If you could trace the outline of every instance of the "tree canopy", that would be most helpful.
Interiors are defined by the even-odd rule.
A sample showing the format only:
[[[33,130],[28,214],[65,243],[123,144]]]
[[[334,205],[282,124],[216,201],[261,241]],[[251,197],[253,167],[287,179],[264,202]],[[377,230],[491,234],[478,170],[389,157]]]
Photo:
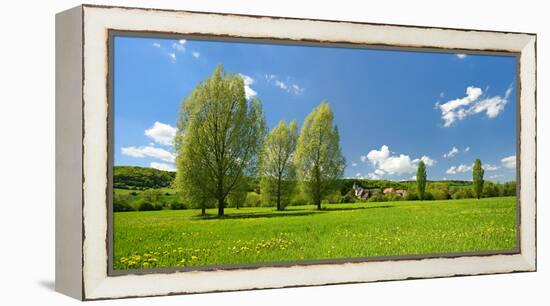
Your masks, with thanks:
[[[246,100],[243,79],[238,75],[224,73],[223,67],[219,65],[208,79],[198,84],[189,97],[183,101],[180,107],[175,144],[177,155],[177,187],[184,194],[198,194],[197,196],[206,199],[214,199],[217,203],[219,216],[223,216],[227,198],[230,193],[240,191],[244,179],[255,174],[257,163],[257,156],[265,136],[266,130],[264,115],[261,103],[258,99]]]
[[[482,168],[482,164],[480,159],[476,159],[474,163],[472,174],[473,174],[473,187],[475,195],[478,199],[482,196],[484,181],[483,177],[484,175],[484,169]]]
[[[418,165],[418,167],[416,175],[417,187],[419,197],[422,201],[425,197],[426,184],[427,176],[424,161],[421,160]]]
[[[337,180],[343,175],[345,166],[345,160],[341,152],[339,141],[339,135],[337,127],[333,124],[334,116],[330,106],[327,102],[323,102],[318,106],[305,118],[297,143],[296,156],[296,164],[299,178],[302,184],[303,191],[313,202],[321,210],[321,201],[337,187]]]
[[[265,140],[260,159],[260,167],[261,186],[262,200],[270,205],[275,204],[278,210],[281,210],[289,204],[296,182],[296,172],[294,162],[294,158],[297,140],[297,124],[294,119],[289,125],[284,121],[280,121],[278,125],[268,134]]]

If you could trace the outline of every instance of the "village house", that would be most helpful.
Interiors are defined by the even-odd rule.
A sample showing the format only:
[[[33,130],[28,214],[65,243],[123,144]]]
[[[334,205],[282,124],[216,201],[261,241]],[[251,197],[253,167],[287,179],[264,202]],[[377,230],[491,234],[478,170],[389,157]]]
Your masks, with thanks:
[[[392,193],[402,197],[406,195],[407,191],[403,189],[385,188],[381,190],[379,189],[369,189],[363,188],[356,183],[354,183],[353,188],[355,197],[359,199],[366,200],[376,194],[381,193],[385,195]]]
[[[378,189],[367,189],[363,188],[355,183],[354,182],[353,188],[355,197],[356,197],[359,199],[365,200],[376,194],[380,193],[380,190]]]

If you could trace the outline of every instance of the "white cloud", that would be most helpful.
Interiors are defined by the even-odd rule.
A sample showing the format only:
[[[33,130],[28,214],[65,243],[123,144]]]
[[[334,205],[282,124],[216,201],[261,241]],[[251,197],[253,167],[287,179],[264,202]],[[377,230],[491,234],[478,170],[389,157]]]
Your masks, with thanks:
[[[198,59],[200,57],[200,53],[196,51],[193,51],[192,54],[193,57]]]
[[[501,159],[502,166],[509,169],[515,169],[516,167],[516,157],[514,154],[513,156],[509,156]]]
[[[145,146],[137,147],[132,146],[126,147],[121,148],[122,154],[136,158],[142,158],[149,157],[172,163],[175,161],[175,156],[170,152],[161,148],[154,147],[150,146]]]
[[[156,142],[163,145],[172,145],[177,129],[167,124],[156,121],[151,128],[145,130],[144,135],[152,139]]]
[[[175,63],[177,59],[176,54],[172,52],[173,53],[169,53],[169,56],[172,62]]]
[[[492,175],[487,178],[492,179],[494,179],[499,178],[504,176],[501,174],[494,174],[496,175]]]
[[[387,145],[383,145],[379,150],[372,150],[365,156],[361,156],[362,162],[370,161],[376,171],[369,173],[369,177],[377,177],[379,178],[386,174],[399,174],[412,173],[417,170],[418,163],[422,160],[427,166],[431,166],[435,164],[435,161],[427,156],[411,160],[410,156],[404,154],[396,155],[392,155]]]
[[[464,151],[465,152],[469,152],[470,151],[470,147],[469,146],[465,148]]]
[[[416,166],[419,162],[420,160],[423,161],[426,166],[432,166],[434,165],[436,161],[432,159],[427,156],[423,156],[419,159],[415,159],[411,162]]]
[[[239,76],[243,79],[245,92],[246,99],[248,100],[257,95],[257,92],[253,90],[250,86],[255,83],[255,81],[252,77],[239,73]]]
[[[374,173],[368,173],[368,175],[369,179],[374,180],[379,180],[380,178],[380,176],[379,176]]]
[[[179,52],[183,52],[187,49],[184,46],[184,45],[186,42],[186,40],[182,39],[172,44],[172,49],[173,49]]]
[[[151,162],[150,164],[150,168],[152,168],[165,171],[172,171],[172,172],[176,171],[175,166],[172,164],[155,162]]]
[[[356,173],[355,177],[359,178],[363,176],[362,175],[361,173]]]
[[[286,85],[287,84],[279,80],[275,80],[275,86],[276,86],[282,89],[287,90],[288,88],[288,86]]]
[[[301,87],[296,84],[292,84],[291,87],[291,92],[292,92],[296,95],[298,95],[302,93],[303,93],[304,89],[304,88]]]
[[[457,58],[461,59],[465,59],[467,56],[466,54],[462,53],[457,53],[459,54],[455,54]]]
[[[454,145],[449,152],[444,154],[443,157],[446,158],[450,158],[455,156],[459,151]]]
[[[277,75],[271,74],[266,74],[265,77],[268,83],[272,83],[275,86],[287,92],[295,95],[299,95],[303,93],[305,89],[297,84],[290,82],[288,76],[286,82],[279,79]]]
[[[447,174],[451,174],[464,173],[472,170],[472,166],[470,164],[470,166],[463,164],[462,164],[458,166],[452,166],[447,170],[446,171]]]
[[[495,97],[488,98],[478,102],[467,111],[474,114],[485,112],[488,118],[494,118],[499,115],[499,114],[504,108],[507,103],[507,98],[503,98],[499,96],[493,96]]]
[[[471,115],[474,115],[480,113],[485,113],[488,118],[494,118],[500,114],[504,109],[512,90],[511,87],[506,90],[504,97],[497,96],[482,98],[483,92],[481,88],[470,86],[466,88],[466,97],[455,99],[441,104],[436,102],[436,106],[441,112],[441,117],[444,122],[443,127],[449,127],[458,120],[462,120]]]
[[[156,42],[152,44],[154,47],[159,48],[162,46],[158,43]]]
[[[414,175],[409,179],[412,180],[414,180],[412,181],[416,180],[416,175]]]
[[[485,164],[482,166],[484,170],[489,171],[495,171],[499,169],[501,167],[494,165],[489,164]]]
[[[350,165],[353,167],[356,167],[358,164],[354,162]]]

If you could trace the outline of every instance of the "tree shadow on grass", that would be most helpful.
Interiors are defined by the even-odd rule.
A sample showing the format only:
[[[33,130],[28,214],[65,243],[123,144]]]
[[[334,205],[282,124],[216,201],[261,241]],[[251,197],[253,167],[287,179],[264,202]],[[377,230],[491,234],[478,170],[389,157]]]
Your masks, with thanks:
[[[326,208],[328,207],[322,208],[322,211],[328,211],[326,212],[335,211],[346,211],[365,210],[369,209],[388,208],[393,208],[396,206],[388,205],[384,205],[380,206],[376,206],[358,207],[342,207]]]
[[[383,205],[381,206],[353,207],[324,207],[320,210],[307,210],[303,211],[299,210],[272,211],[266,212],[253,212],[233,213],[227,214],[221,217],[215,214],[203,216],[198,215],[191,218],[197,220],[234,219],[242,219],[265,218],[293,217],[304,216],[327,213],[341,211],[354,211],[359,210],[380,209],[392,208],[396,206],[388,205]]]
[[[277,211],[254,213],[233,213],[222,216],[215,215],[197,216],[193,217],[193,219],[211,220],[214,219],[241,219],[262,218],[295,217],[300,216],[304,216],[322,213],[325,211],[298,211],[297,212],[293,211]]]

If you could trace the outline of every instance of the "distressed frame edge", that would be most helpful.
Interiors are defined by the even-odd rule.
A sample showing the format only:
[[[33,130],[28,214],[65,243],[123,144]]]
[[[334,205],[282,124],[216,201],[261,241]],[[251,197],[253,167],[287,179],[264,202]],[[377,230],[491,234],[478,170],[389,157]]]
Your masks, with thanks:
[[[366,282],[388,280],[394,280],[416,278],[431,278],[467,275],[492,274],[526,271],[536,271],[536,238],[533,242],[534,246],[532,254],[527,254],[523,253],[525,249],[522,244],[522,254],[507,256],[514,256],[520,261],[516,262],[521,265],[521,269],[501,272],[475,273],[442,275],[419,277],[414,277],[396,278],[360,281],[352,281],[351,283],[360,282]],[[102,297],[100,292],[94,292],[93,288],[88,288],[90,289],[85,299],[100,299],[111,298],[134,297],[140,296],[142,295],[131,296],[127,295],[117,296],[104,296]],[[525,45],[521,52],[522,56],[527,52],[531,42],[535,49],[533,53],[533,67],[536,72],[536,35],[532,35],[529,43]],[[193,291],[189,292],[181,291],[173,292],[154,294],[145,294],[145,296],[160,295],[182,294],[187,293],[201,293],[198,291]],[[258,289],[252,287],[251,288],[237,289],[225,289],[205,291],[206,292],[229,291]],[[288,287],[303,286],[309,286],[304,284],[298,285],[266,287],[260,287],[262,289]],[[349,283],[351,282],[335,282],[333,283],[327,283],[311,284],[311,286],[345,283]],[[535,203],[532,216],[534,217],[534,221],[536,222],[536,202],[532,202]],[[535,171],[534,186],[536,190],[536,162],[533,170]],[[535,140],[534,145],[536,158],[536,122],[535,125]],[[536,96],[535,94],[532,101],[536,109]],[[533,90],[536,94],[536,75],[534,77],[535,81]],[[524,98],[527,99],[526,96],[522,96],[522,105],[524,105]],[[216,13],[199,13],[196,14],[206,14],[211,15]],[[84,6],[87,7],[98,8],[95,6]],[[418,27],[412,26],[421,30],[423,27]],[[536,226],[534,229],[534,233],[536,236]],[[145,9],[148,11],[155,10],[151,9]],[[307,19],[296,19],[299,20],[303,20],[307,21]],[[523,94],[524,87],[522,87],[522,92]],[[457,29],[448,29],[452,31]],[[522,227],[522,236],[524,232]],[[83,276],[85,279],[85,270]],[[99,293],[99,296],[95,294],[93,293]],[[407,27],[405,26],[396,26],[399,27]],[[181,11],[173,11],[177,13]],[[489,31],[481,31],[485,33]],[[536,110],[535,112],[535,120],[536,118]],[[522,222],[522,226],[526,223]],[[255,16],[258,17],[265,17],[263,16]],[[520,75],[520,79],[523,80],[523,79]],[[339,23],[342,21],[335,21]],[[526,247],[531,248],[531,246],[527,246]],[[101,286],[94,288],[97,289]],[[526,33],[520,33],[523,35]],[[522,65],[524,65],[522,60]],[[522,214],[523,219],[524,214]]]
[[[55,17],[55,65],[56,69],[55,78],[55,200],[55,290],[61,293],[79,300],[84,300],[83,260],[84,256],[82,251],[83,239],[83,220],[82,216],[83,200],[82,184],[83,180],[82,157],[83,151],[83,67],[82,63],[84,34],[81,27],[83,19],[83,6],[79,6],[57,13]]]

